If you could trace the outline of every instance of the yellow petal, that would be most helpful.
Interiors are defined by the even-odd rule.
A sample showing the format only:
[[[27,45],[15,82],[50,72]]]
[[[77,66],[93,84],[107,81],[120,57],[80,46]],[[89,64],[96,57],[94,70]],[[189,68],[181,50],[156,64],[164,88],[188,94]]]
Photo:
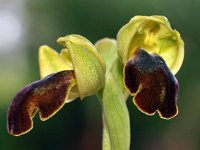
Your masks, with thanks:
[[[65,60],[67,59],[62,58],[64,54],[62,54],[62,57],[53,49],[45,45],[39,48],[39,60],[40,74],[41,78],[42,78],[50,74],[58,72],[64,70],[73,70],[73,68],[71,62],[67,61]]]

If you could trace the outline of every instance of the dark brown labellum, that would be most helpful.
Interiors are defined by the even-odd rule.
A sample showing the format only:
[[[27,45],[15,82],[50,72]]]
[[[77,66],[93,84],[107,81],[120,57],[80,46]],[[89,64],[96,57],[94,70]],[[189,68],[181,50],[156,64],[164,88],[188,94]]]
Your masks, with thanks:
[[[74,70],[65,70],[67,71],[63,71],[53,74],[52,74],[38,81],[32,83],[28,85],[19,92],[14,98],[10,106],[8,113],[8,132],[12,135],[18,136],[22,134],[24,134],[32,129],[33,125],[33,123],[32,119],[36,113],[38,111],[39,111],[41,120],[46,120],[52,116],[59,110],[63,107],[71,89],[75,84]]]
[[[178,82],[174,75],[170,71],[165,62],[161,57],[155,54],[149,55],[145,50],[141,49],[137,49],[137,50],[127,63],[124,69],[125,84],[130,93],[135,96],[133,100],[136,106],[143,112],[147,114],[152,115],[158,110],[160,116],[165,119],[169,119],[175,116],[178,112],[176,103],[178,94]]]

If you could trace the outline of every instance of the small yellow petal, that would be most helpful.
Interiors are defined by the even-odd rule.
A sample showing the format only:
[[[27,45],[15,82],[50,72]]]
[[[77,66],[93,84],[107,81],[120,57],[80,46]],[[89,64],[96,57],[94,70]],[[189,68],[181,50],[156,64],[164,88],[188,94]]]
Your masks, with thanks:
[[[64,70],[73,70],[73,68],[70,62],[66,62],[64,58],[60,57],[60,55],[53,49],[45,45],[39,48],[39,60],[40,74],[41,78],[42,78],[50,74],[58,72]]]

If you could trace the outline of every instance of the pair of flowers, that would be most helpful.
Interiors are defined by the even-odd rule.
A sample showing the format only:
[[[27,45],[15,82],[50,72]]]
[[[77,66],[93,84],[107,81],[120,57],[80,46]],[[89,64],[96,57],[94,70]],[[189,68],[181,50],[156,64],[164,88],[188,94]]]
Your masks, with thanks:
[[[14,98],[8,112],[8,132],[13,135],[17,136],[26,133],[32,129],[33,125],[32,119],[38,110],[39,111],[41,120],[46,120],[51,117],[63,107],[65,103],[72,101],[78,97],[83,98],[94,94],[101,95],[104,88],[106,79],[111,72],[113,76],[116,76],[112,82],[119,82],[122,88],[119,89],[127,100],[128,93],[134,97],[133,101],[139,110],[152,116],[157,110],[162,118],[169,119],[175,116],[178,112],[176,103],[178,92],[178,81],[174,76],[181,67],[184,55],[184,44],[178,32],[172,29],[166,18],[162,16],[137,16],[129,20],[131,21],[121,28],[117,36],[117,41],[110,39],[103,39],[99,41],[94,45],[87,39],[79,35],[69,35],[58,39],[57,42],[64,47],[59,53],[47,46],[41,46],[39,50],[39,59],[41,80],[32,83],[23,88]],[[117,63],[117,69],[115,69]],[[112,86],[118,86],[114,84]]]

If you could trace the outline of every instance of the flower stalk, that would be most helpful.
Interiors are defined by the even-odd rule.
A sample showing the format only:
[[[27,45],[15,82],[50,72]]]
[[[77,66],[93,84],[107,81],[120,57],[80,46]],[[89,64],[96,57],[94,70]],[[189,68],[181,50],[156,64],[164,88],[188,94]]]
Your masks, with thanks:
[[[130,123],[128,110],[126,105],[126,101],[128,97],[128,95],[122,83],[123,81],[122,69],[122,65],[116,55],[117,48],[116,41],[112,39],[108,39],[103,39],[98,41],[95,46],[100,54],[104,58],[106,65],[110,67],[108,68],[107,68],[105,80],[105,85],[103,89],[99,92],[98,92],[97,96],[100,102],[102,107],[103,127],[103,135],[102,144],[103,150],[129,150],[130,144]],[[111,55],[106,55],[106,54],[110,54]]]

